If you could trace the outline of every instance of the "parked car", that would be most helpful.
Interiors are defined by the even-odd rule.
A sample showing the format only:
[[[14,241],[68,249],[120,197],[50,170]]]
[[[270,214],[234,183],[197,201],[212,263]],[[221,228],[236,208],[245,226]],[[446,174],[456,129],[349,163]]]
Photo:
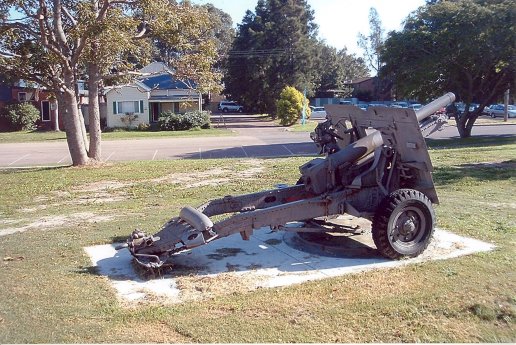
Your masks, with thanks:
[[[339,103],[339,104],[344,105],[352,105],[352,102],[351,101],[347,101],[341,100]]]
[[[411,104],[407,107],[413,109],[416,111],[422,108],[422,104],[416,103],[412,104]]]
[[[311,112],[311,116],[309,116],[313,119],[322,118],[326,118],[327,113],[326,112],[324,107],[320,107],[310,106]]]
[[[490,110],[496,106],[496,104],[492,104],[492,105],[487,106],[483,109],[482,114],[483,115],[490,115]]]
[[[391,103],[390,107],[395,108],[408,108],[410,103],[402,101],[397,101],[399,102],[395,102]]]
[[[221,101],[218,106],[218,110],[224,112],[224,113],[233,112],[237,112],[242,113],[243,111],[243,106],[240,105],[235,102],[231,101]]]
[[[487,114],[493,118],[499,117],[503,117],[504,115],[505,109],[503,104],[496,104],[498,105],[493,105],[488,108],[487,113]],[[512,105],[508,105],[508,117],[511,118],[516,118],[516,106]]]

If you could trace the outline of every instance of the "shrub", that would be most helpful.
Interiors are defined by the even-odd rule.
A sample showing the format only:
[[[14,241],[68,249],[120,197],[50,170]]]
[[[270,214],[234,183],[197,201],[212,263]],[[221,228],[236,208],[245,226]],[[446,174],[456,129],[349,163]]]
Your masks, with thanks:
[[[6,106],[0,114],[0,121],[5,129],[14,131],[25,130],[31,130],[36,127],[36,123],[40,118],[40,114],[37,108],[30,103],[17,103]]]
[[[172,112],[166,112],[162,113],[158,121],[159,128],[162,130],[169,130],[174,131],[189,130],[195,128],[210,128],[210,113],[205,111],[193,111],[182,114],[176,114]]]
[[[280,120],[280,124],[285,126],[289,126],[295,124],[300,117],[302,112],[303,106],[303,101],[305,104],[306,118],[308,119],[310,116],[310,109],[308,105],[308,100],[304,97],[302,93],[290,86],[286,86],[281,92],[279,98],[276,103],[277,109],[277,115]]]
[[[148,131],[150,128],[151,127],[150,124],[144,123],[140,123],[139,125],[138,123],[137,130],[142,131]]]
[[[126,113],[126,114],[120,117],[120,121],[128,128],[131,128],[134,122],[138,119],[138,115],[130,113]]]

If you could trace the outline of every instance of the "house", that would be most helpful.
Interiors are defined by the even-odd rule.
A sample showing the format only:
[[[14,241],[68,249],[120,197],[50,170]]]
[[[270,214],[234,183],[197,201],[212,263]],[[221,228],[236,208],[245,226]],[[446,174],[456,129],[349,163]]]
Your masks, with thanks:
[[[172,75],[171,71],[163,63],[154,63],[142,69],[141,73],[150,73],[151,75],[129,84],[112,87],[105,90],[107,106],[106,123],[108,127],[136,127],[141,124],[150,124],[157,123],[162,112],[171,112],[179,114],[183,114],[189,111],[202,110],[202,97],[193,84],[175,79]]]
[[[345,83],[349,87],[353,88],[353,92],[352,96],[360,100],[365,101],[387,101],[392,100],[392,82],[386,79],[382,79],[382,80],[377,77],[365,77],[361,78],[358,78]]]
[[[0,107],[15,103],[28,102],[38,109],[40,113],[40,118],[38,123],[38,127],[44,129],[54,129],[56,116],[58,118],[60,130],[64,128],[62,121],[58,116],[58,111],[57,102],[52,93],[44,89],[40,88],[26,87],[20,83],[14,86],[10,86],[4,85],[0,86]]]

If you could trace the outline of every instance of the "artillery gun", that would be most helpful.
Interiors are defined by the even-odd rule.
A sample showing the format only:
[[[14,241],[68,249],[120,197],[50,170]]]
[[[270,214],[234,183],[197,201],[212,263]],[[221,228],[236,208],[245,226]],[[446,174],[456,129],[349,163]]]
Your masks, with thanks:
[[[372,237],[379,252],[390,259],[419,256],[427,247],[433,234],[435,223],[435,215],[432,204],[439,204],[431,174],[432,166],[423,135],[427,135],[439,129],[446,121],[446,117],[435,112],[455,101],[455,94],[448,93],[418,110],[380,107],[370,107],[366,111],[351,105],[326,105],[327,121],[319,124],[311,136],[326,157],[314,159],[299,167],[301,175],[297,185],[238,196],[228,196],[208,202],[196,208],[188,206],[181,209],[179,216],[171,219],[153,236],[138,230],[133,231],[125,244],[118,248],[127,247],[137,263],[149,268],[160,267],[175,255],[233,234],[239,233],[247,241],[255,230],[268,226],[273,230],[284,230],[304,232],[344,232],[350,229],[331,222],[332,218],[345,214],[372,220]],[[287,228],[286,224],[293,221],[304,222],[305,227]],[[227,218],[213,224],[211,216],[229,214]]]

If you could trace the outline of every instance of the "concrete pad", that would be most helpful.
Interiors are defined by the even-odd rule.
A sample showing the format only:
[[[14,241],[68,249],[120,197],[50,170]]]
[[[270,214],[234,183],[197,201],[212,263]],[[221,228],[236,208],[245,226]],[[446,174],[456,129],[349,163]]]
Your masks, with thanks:
[[[240,291],[247,291],[259,288],[279,287],[369,270],[388,268],[432,260],[441,260],[494,249],[493,245],[477,240],[456,235],[447,231],[436,229],[433,239],[426,251],[417,258],[398,261],[392,261],[376,255],[368,256],[348,257],[331,252],[309,250],[308,245],[305,251],[297,240],[297,234],[289,232],[273,232],[266,228],[255,232],[249,241],[243,241],[239,235],[230,236],[178,255],[172,259],[173,265],[172,269],[162,272],[160,277],[152,279],[141,278],[132,263],[132,258],[127,249],[115,251],[116,244],[108,244],[84,248],[100,274],[106,276],[122,300],[128,302],[157,301],[171,303],[179,303],[193,299],[200,299]],[[363,246],[370,246],[367,240]]]

